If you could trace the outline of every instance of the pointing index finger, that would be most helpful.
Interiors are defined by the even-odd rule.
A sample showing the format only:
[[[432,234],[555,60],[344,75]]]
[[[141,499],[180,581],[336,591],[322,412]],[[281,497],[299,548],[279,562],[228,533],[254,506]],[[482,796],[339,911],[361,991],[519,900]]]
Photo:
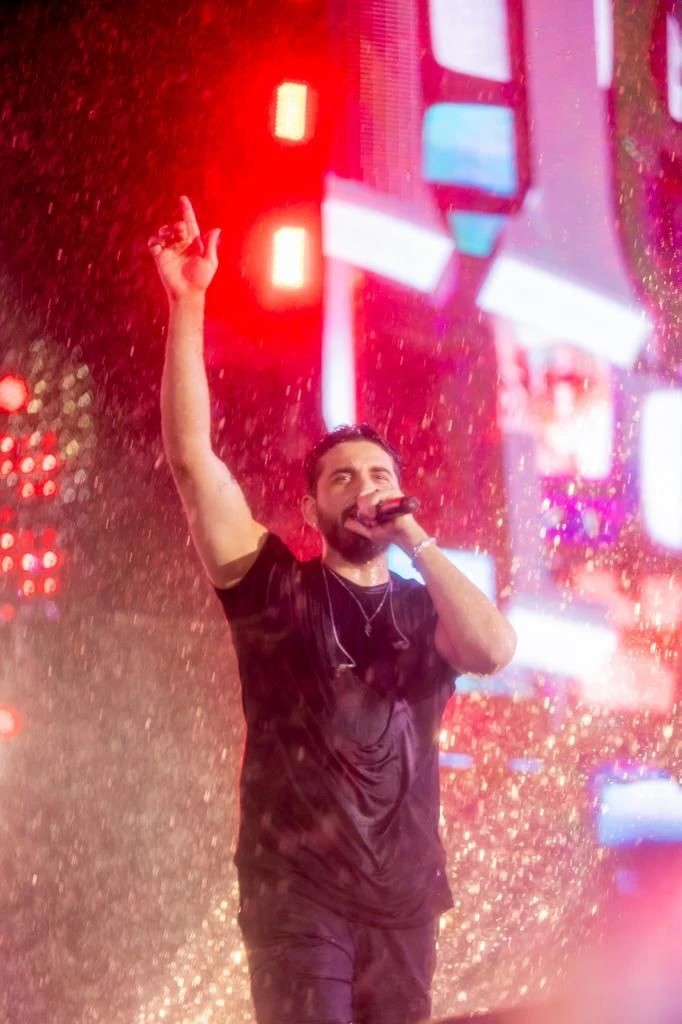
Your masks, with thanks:
[[[180,197],[180,204],[183,220],[187,228],[189,241],[193,241],[200,238],[200,231],[196,216],[191,202],[188,197],[184,195]]]

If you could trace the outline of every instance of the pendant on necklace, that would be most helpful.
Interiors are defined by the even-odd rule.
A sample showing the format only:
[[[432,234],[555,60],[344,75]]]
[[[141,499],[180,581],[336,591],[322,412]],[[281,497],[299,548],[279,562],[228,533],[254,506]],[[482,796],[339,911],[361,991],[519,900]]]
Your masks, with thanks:
[[[365,633],[367,637],[370,637],[372,632],[372,628],[371,624],[368,620],[365,625]]]

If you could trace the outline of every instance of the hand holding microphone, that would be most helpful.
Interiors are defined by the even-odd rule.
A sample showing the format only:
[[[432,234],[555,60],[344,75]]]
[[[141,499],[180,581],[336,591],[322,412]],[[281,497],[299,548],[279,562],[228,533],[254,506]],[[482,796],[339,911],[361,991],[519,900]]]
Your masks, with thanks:
[[[374,507],[376,511],[373,518],[364,515],[355,508],[349,515],[365,527],[372,528],[378,525],[384,525],[401,516],[415,512],[420,506],[419,500],[413,496],[400,496],[392,498],[387,498],[377,503]]]

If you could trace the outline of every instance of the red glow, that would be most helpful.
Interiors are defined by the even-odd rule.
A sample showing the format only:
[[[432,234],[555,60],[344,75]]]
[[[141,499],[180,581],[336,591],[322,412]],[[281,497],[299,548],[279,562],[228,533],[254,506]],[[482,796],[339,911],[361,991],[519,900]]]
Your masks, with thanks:
[[[20,465],[20,470],[24,473],[29,473],[33,471],[35,467],[35,460],[30,456],[26,456],[21,460]]]
[[[0,606],[0,623],[7,623],[13,620],[16,614],[16,609],[12,604],[5,603]]]
[[[0,465],[0,475],[5,476],[9,475],[14,469],[14,462],[10,459],[5,459]]]
[[[36,585],[34,581],[29,579],[26,579],[22,582],[20,590],[22,595],[26,598],[31,598],[35,596],[36,590]]]
[[[53,497],[58,491],[58,485],[52,480],[47,480],[42,486],[41,491],[44,497]]]
[[[43,567],[47,569],[51,569],[55,567],[58,563],[58,556],[56,552],[50,550],[45,552],[43,556],[42,561]]]
[[[14,546],[16,539],[15,534],[10,532],[5,532],[0,535],[0,549],[7,550]]]
[[[12,557],[8,555],[4,555],[0,560],[0,569],[3,573],[7,573],[11,572],[14,567],[14,561]]]
[[[52,454],[47,454],[49,455],[45,455],[42,461],[42,468],[45,472],[49,472],[56,468],[57,464],[57,460],[56,456]]]
[[[27,499],[32,498],[35,494],[35,488],[34,484],[30,482],[25,482],[22,486],[20,490],[21,497]]]
[[[51,596],[57,593],[59,589],[59,585],[57,580],[53,577],[47,577],[43,582],[43,591],[45,595]]]
[[[15,448],[16,444],[15,439],[8,435],[5,435],[0,438],[0,453],[7,453],[11,451]]]
[[[0,740],[8,741],[18,736],[22,729],[23,725],[19,712],[15,709],[8,705],[0,705]],[[0,617],[2,614],[2,610],[0,610]]]
[[[24,571],[34,571],[38,565],[38,560],[35,555],[31,553],[27,553],[22,556],[21,561],[21,566]]]
[[[23,409],[28,400],[28,389],[26,383],[22,378],[12,375],[6,375],[0,379],[0,410],[9,413],[13,413]]]

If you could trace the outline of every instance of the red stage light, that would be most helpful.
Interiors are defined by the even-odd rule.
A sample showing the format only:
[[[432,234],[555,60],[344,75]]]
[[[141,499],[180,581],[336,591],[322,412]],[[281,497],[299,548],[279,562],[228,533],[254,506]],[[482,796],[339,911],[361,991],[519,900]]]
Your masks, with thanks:
[[[22,556],[21,561],[21,566],[24,571],[29,572],[33,572],[39,567],[39,562],[36,556],[30,552]]]
[[[14,561],[12,557],[8,555],[4,555],[0,560],[0,570],[4,573],[8,573],[12,571],[14,567]]]
[[[0,549],[7,550],[14,546],[16,539],[15,534],[9,532],[5,532],[0,535]]]
[[[35,460],[30,456],[26,456],[21,460],[20,464],[20,468],[21,472],[26,473],[31,473],[35,468]]]
[[[56,482],[52,480],[48,480],[42,485],[41,492],[43,496],[48,498],[52,497],[56,494],[58,490],[58,486]]]
[[[50,569],[55,568],[58,563],[58,556],[56,552],[49,550],[51,551],[46,551],[43,555],[42,562],[44,569]]]
[[[0,606],[0,623],[7,623],[13,620],[16,614],[16,609],[12,604],[5,603]]]
[[[281,140],[298,143],[306,142],[313,135],[313,91],[306,83],[287,81],[282,83],[277,87],[275,101],[274,128],[274,135]]]
[[[51,577],[47,577],[43,582],[43,591],[45,595],[51,596],[57,593],[59,588],[58,582],[55,578]]]
[[[9,413],[13,413],[19,411],[26,405],[28,398],[28,389],[25,381],[21,378],[14,375],[6,375],[0,379],[0,410]]]
[[[5,435],[0,438],[0,453],[7,453],[11,451],[15,448],[16,444],[14,438],[8,435]]]
[[[303,288],[307,282],[308,248],[309,244],[308,233],[305,228],[298,226],[282,226],[274,231],[272,245],[272,283],[275,287],[288,290],[298,290]]]
[[[22,485],[20,491],[21,497],[25,499],[31,499],[35,494],[35,486],[32,482],[27,482]]]
[[[0,705],[0,740],[8,741],[16,737],[21,732],[23,725],[21,717],[17,710],[8,705]],[[0,609],[0,617],[2,617],[2,609]]]
[[[57,460],[56,456],[52,454],[47,454],[49,455],[45,455],[42,461],[42,468],[44,472],[49,472],[56,468],[57,464]]]
[[[14,464],[12,460],[6,458],[0,465],[0,475],[7,476],[14,471]]]
[[[35,596],[36,590],[36,585],[34,581],[29,579],[24,579],[21,585],[20,591],[23,597],[27,598],[31,598]]]

